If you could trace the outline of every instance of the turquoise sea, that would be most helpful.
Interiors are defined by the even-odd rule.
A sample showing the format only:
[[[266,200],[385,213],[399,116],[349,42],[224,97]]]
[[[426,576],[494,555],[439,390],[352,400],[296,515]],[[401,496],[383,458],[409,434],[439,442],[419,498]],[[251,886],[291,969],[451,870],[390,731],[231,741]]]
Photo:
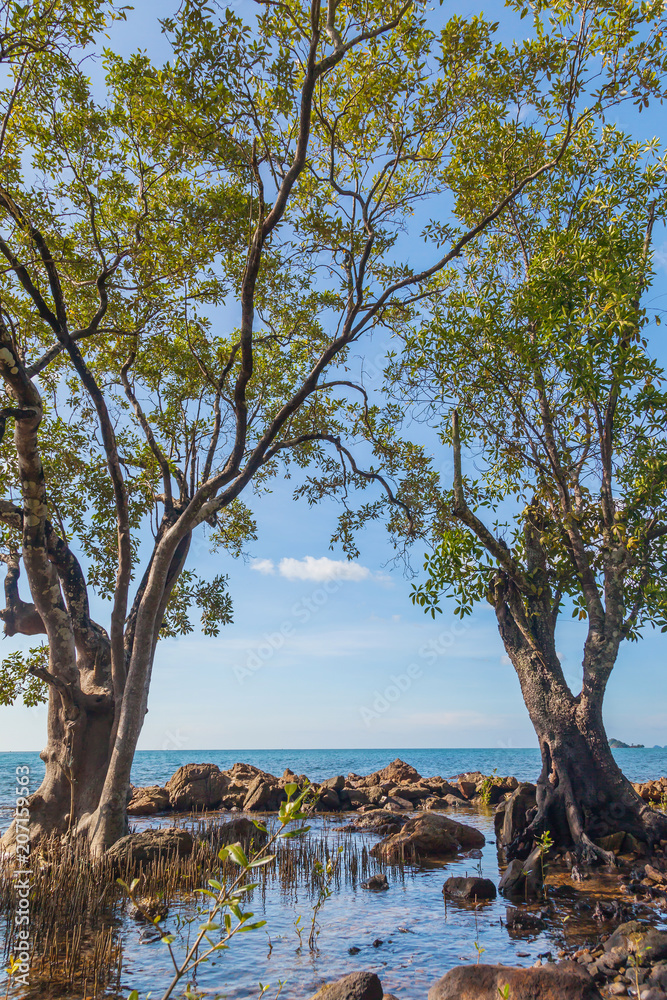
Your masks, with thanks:
[[[305,773],[311,780],[316,781],[338,774],[367,774],[384,766],[398,757],[410,763],[425,777],[438,775],[447,778],[466,771],[480,771],[488,775],[496,769],[499,775],[514,775],[518,780],[535,781],[540,771],[540,756],[537,748],[495,748],[432,749],[412,749],[408,748],[378,749],[311,750],[295,749],[274,750],[258,749],[155,751],[140,751],[136,754],[131,781],[136,785],[164,784],[178,767],[186,763],[212,762],[224,770],[238,761],[251,763],[272,774],[280,775],[288,767],[297,773]],[[26,765],[30,766],[30,787],[33,792],[42,780],[44,766],[37,752],[0,753],[0,829],[7,827],[9,814],[13,807],[16,767]],[[667,774],[667,748],[615,750],[614,754],[626,776],[632,781],[648,780]]]

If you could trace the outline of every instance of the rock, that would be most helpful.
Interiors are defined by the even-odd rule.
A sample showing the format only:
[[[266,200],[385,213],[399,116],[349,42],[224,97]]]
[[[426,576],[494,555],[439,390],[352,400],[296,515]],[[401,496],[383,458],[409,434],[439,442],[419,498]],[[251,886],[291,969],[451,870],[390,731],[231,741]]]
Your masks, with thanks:
[[[653,964],[667,958],[667,933],[655,930],[637,921],[629,921],[619,926],[604,944],[605,951],[610,952],[615,948],[625,948],[630,955],[636,954]]]
[[[471,900],[491,900],[496,898],[497,892],[495,884],[489,879],[477,877],[449,877],[443,885],[443,893],[449,897]]]
[[[347,790],[350,804],[353,809],[357,809],[360,806],[369,804],[370,800],[366,790],[352,788]]]
[[[421,784],[412,783],[410,784],[402,784],[398,790],[398,794],[403,799],[413,802],[419,801],[427,798],[431,796],[431,792],[429,788]]]
[[[444,796],[444,801],[447,803],[448,807],[459,808],[463,807],[466,808],[470,808],[473,803],[454,794],[448,794]]]
[[[339,775],[328,779],[320,783],[320,789],[328,788],[338,793],[345,787],[345,779],[343,775]]]
[[[643,800],[647,802],[652,802],[656,803],[662,801],[667,795],[667,777],[661,777],[661,778],[643,783],[634,784],[633,786]]]
[[[245,817],[238,817],[215,828],[214,833],[216,843],[224,846],[239,842],[246,852],[252,847],[256,848],[263,846],[268,838],[268,834],[255,826],[253,822]]]
[[[378,948],[382,946],[385,942],[383,940],[378,938],[373,941],[372,945],[374,948]]]
[[[535,913],[531,912],[523,907],[508,907],[506,913],[505,923],[511,937],[528,934],[536,934],[543,930],[546,926],[546,922],[542,917]]]
[[[498,888],[501,894],[512,897],[520,898],[526,901],[541,898],[543,894],[543,879],[539,848],[535,848],[526,861],[516,859],[510,862],[501,879]]]
[[[625,831],[618,831],[614,833],[598,839],[594,842],[602,849],[616,854],[620,852],[623,846],[626,834]]]
[[[362,887],[363,888],[376,891],[381,891],[390,889],[386,874],[377,874],[372,876],[366,881],[361,883]]]
[[[354,829],[366,829],[386,836],[391,833],[397,833],[402,827],[403,823],[403,819],[389,810],[381,809],[379,810],[371,810],[360,817],[354,825]]]
[[[348,949],[348,953],[351,955],[355,955],[359,953],[361,949],[356,946],[352,946]]]
[[[149,830],[130,834],[118,840],[107,852],[107,857],[115,866],[123,868],[133,863],[137,865],[148,864],[162,857],[188,857],[193,851],[193,840],[191,834],[185,830],[174,828],[161,828],[163,829]]]
[[[258,774],[250,784],[243,804],[243,811],[278,811],[281,802],[286,800],[286,793],[275,778],[269,775]]]
[[[503,817],[503,823],[498,842],[500,846],[507,846],[512,843],[516,836],[524,830],[528,823],[528,815],[536,804],[536,785],[521,782],[504,804]]]
[[[324,985],[310,1000],[383,1000],[383,992],[380,980],[376,974],[368,972],[354,972],[335,982]]]
[[[628,995],[627,993],[627,989],[624,983],[613,983],[608,986],[608,991],[611,996],[620,996],[624,997]]]
[[[392,780],[398,783],[407,782],[415,783],[421,780],[421,776],[414,767],[398,758],[377,773],[380,781]]]
[[[151,815],[165,811],[170,807],[169,797],[169,793],[166,788],[156,785],[152,786],[140,787],[134,788],[132,796],[127,806],[127,811],[128,815],[138,816]]]
[[[206,809],[218,807],[227,788],[230,784],[229,777],[221,772],[216,764],[188,764],[180,767],[166,784],[166,788],[169,794],[170,805],[175,810]]]
[[[429,990],[428,1000],[498,1000],[499,996],[507,995],[512,1000],[601,1000],[601,996],[590,976],[575,963],[567,962],[557,965],[550,964],[526,969],[487,965],[463,966],[453,969]],[[505,994],[506,986],[510,991]]]
[[[655,986],[667,991],[667,965],[661,962],[655,965],[651,971],[649,978],[649,984]]]
[[[623,851],[627,853],[633,853],[643,857],[647,852],[647,848],[645,844],[639,841],[630,833],[626,833],[623,846]]]
[[[224,772],[229,777],[242,783],[249,784],[256,776],[261,775],[265,777],[273,777],[254,765],[243,763],[235,763],[233,767]]]
[[[329,787],[321,786],[318,796],[317,805],[318,810],[333,811],[339,811],[341,807],[340,799],[338,794],[333,788]]]
[[[639,1000],[666,1000],[666,995],[661,989],[654,987],[650,987],[645,989],[641,989],[639,995]]]
[[[458,781],[458,788],[464,799],[469,800],[473,798],[477,790],[477,786],[475,782],[462,779]]]
[[[392,804],[396,806],[401,810],[414,810],[414,803],[407,799],[405,799],[400,796],[393,795],[387,799],[387,805],[391,808]]]
[[[422,812],[406,822],[400,831],[389,836],[371,849],[371,854],[386,861],[393,861],[403,858],[434,858],[450,856],[457,853],[462,849],[480,847],[485,844],[485,838],[481,832],[437,813],[429,812]]]

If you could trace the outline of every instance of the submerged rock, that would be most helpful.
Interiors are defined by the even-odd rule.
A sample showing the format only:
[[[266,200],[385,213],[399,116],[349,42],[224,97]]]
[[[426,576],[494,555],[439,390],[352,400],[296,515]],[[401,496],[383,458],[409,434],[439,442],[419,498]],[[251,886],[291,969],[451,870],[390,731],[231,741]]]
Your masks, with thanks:
[[[362,888],[377,891],[389,890],[389,884],[385,874],[377,874],[372,876],[366,881],[361,883]]]
[[[130,834],[118,840],[107,852],[108,859],[122,868],[128,864],[148,864],[162,857],[171,857],[175,856],[186,857],[192,853],[193,847],[193,839],[189,831],[173,828],[150,830]]]
[[[428,1000],[495,1000],[506,995],[512,1000],[601,1000],[601,995],[587,972],[574,962],[565,962],[557,965],[545,965],[526,969],[487,965],[463,966],[453,969],[429,990]]]
[[[497,892],[495,884],[489,879],[478,877],[451,877],[444,883],[443,893],[450,897],[468,900],[492,900],[496,898]]]
[[[387,861],[394,861],[403,858],[435,858],[451,856],[463,849],[482,847],[485,843],[485,838],[480,831],[434,812],[423,812],[405,822],[400,831],[389,836],[373,847],[370,853]]]
[[[381,983],[377,975],[370,972],[354,972],[335,982],[325,984],[310,1000],[383,1000],[383,991]]]

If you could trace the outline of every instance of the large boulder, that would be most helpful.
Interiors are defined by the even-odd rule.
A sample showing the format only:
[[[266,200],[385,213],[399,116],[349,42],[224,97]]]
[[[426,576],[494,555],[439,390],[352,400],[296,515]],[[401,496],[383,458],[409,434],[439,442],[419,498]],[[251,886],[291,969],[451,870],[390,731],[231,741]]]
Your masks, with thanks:
[[[371,854],[391,863],[401,859],[449,857],[463,850],[482,847],[486,842],[482,833],[474,828],[461,824],[450,818],[434,812],[422,812],[407,821],[400,831],[387,837],[372,848]]]
[[[222,773],[216,764],[206,763],[202,764],[188,764],[179,768],[167,783],[166,788],[169,794],[169,801],[173,810],[198,810],[209,809],[218,807],[230,783],[227,775]]]
[[[462,877],[452,876],[445,881],[443,888],[443,894],[448,897],[473,901],[480,900],[492,900],[496,898],[497,892],[495,884],[489,879],[478,877]]]
[[[517,968],[487,965],[463,966],[451,970],[429,990],[428,1000],[498,1000],[499,996],[507,996],[513,1000],[601,1000],[601,995],[587,972],[573,961],[555,965],[550,964],[535,968]]]
[[[354,972],[333,983],[325,984],[310,1000],[383,1000],[383,991],[381,983],[377,975],[369,972]]]
[[[127,815],[138,816],[153,815],[168,810],[170,806],[169,793],[166,788],[156,785],[134,788],[132,795],[127,807]]]
[[[163,828],[130,834],[118,840],[107,852],[107,857],[115,867],[124,868],[128,866],[148,864],[161,858],[188,857],[193,851],[193,838],[188,831],[175,828]]]
[[[286,793],[276,778],[269,775],[258,774],[250,784],[243,805],[243,811],[258,811],[271,812],[278,811],[281,803],[286,800]]]

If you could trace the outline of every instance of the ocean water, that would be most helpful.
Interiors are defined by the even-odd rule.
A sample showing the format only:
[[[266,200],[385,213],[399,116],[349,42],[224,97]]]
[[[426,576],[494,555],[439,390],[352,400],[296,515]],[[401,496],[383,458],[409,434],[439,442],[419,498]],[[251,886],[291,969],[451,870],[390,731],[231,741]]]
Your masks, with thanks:
[[[132,772],[132,783],[138,786],[156,784],[163,785],[182,764],[210,762],[225,770],[239,761],[253,764],[270,773],[280,775],[288,767],[299,774],[304,773],[315,782],[339,774],[367,774],[383,767],[398,757],[412,765],[425,777],[438,775],[447,778],[466,771],[480,771],[488,775],[495,770],[501,775],[514,775],[518,780],[535,781],[540,771],[540,754],[536,748],[413,749],[397,748],[393,749],[295,750],[217,750],[139,751],[136,755]],[[16,767],[30,767],[30,790],[36,790],[44,775],[44,766],[37,752],[0,753],[0,831],[6,828],[15,797]],[[667,774],[667,749],[615,749],[614,756],[630,781],[644,781]]]
[[[502,869],[494,842],[492,811],[461,810],[448,812],[453,818],[480,829],[487,839],[483,850],[454,858],[447,863],[391,866],[385,869],[391,888],[387,893],[372,893],[361,887],[361,880],[379,867],[367,853],[379,836],[364,832],[349,833],[338,830],[340,817],[314,817],[308,839],[326,841],[329,856],[335,856],[338,844],[346,845],[366,867],[353,876],[344,864],[319,918],[320,933],[314,954],[298,938],[298,927],[309,927],[314,899],[310,869],[297,868],[285,882],[270,867],[266,882],[247,897],[256,919],[267,919],[266,927],[235,939],[230,950],[201,968],[197,984],[206,996],[223,996],[231,1000],[251,1000],[260,996],[260,983],[273,985],[265,997],[274,999],[280,981],[286,984],[281,996],[296,1000],[310,998],[321,984],[356,970],[377,971],[386,992],[394,992],[403,1000],[424,1000],[431,985],[453,966],[477,961],[477,947],[483,950],[483,962],[530,966],[539,956],[554,955],[563,947],[578,947],[609,928],[595,923],[591,916],[597,899],[612,898],[617,892],[616,880],[603,872],[581,884],[559,879],[560,895],[553,894],[544,910],[545,924],[538,933],[518,933],[507,929],[508,903],[502,898],[476,906],[443,900],[444,879],[453,875],[479,874],[498,882]],[[537,749],[483,749],[437,750],[263,750],[138,752],[132,776],[135,784],[164,783],[182,763],[211,761],[223,768],[244,760],[279,775],[287,766],[316,780],[338,773],[368,773],[401,756],[426,776],[440,774],[445,778],[469,770],[482,770],[534,781],[541,766]],[[160,996],[170,976],[170,958],[164,946],[147,942],[142,928],[126,912],[114,927],[123,953],[121,993],[109,990],[108,999],[128,996],[131,989]],[[619,750],[615,756],[630,779],[639,781],[667,773],[667,750]],[[0,800],[7,818],[14,793],[16,766],[30,766],[33,790],[44,770],[37,754],[0,754]],[[36,983],[20,997],[24,1000],[81,1000],[81,993],[44,991],[43,984]],[[193,896],[174,904],[165,926],[173,930],[179,917],[192,916]],[[134,820],[134,826],[170,825],[175,821],[168,816]],[[0,996],[4,994],[4,975],[0,972]],[[288,841],[289,849],[298,849],[298,841]],[[185,941],[180,941],[176,951],[181,955]],[[0,953],[4,946],[0,922]]]

